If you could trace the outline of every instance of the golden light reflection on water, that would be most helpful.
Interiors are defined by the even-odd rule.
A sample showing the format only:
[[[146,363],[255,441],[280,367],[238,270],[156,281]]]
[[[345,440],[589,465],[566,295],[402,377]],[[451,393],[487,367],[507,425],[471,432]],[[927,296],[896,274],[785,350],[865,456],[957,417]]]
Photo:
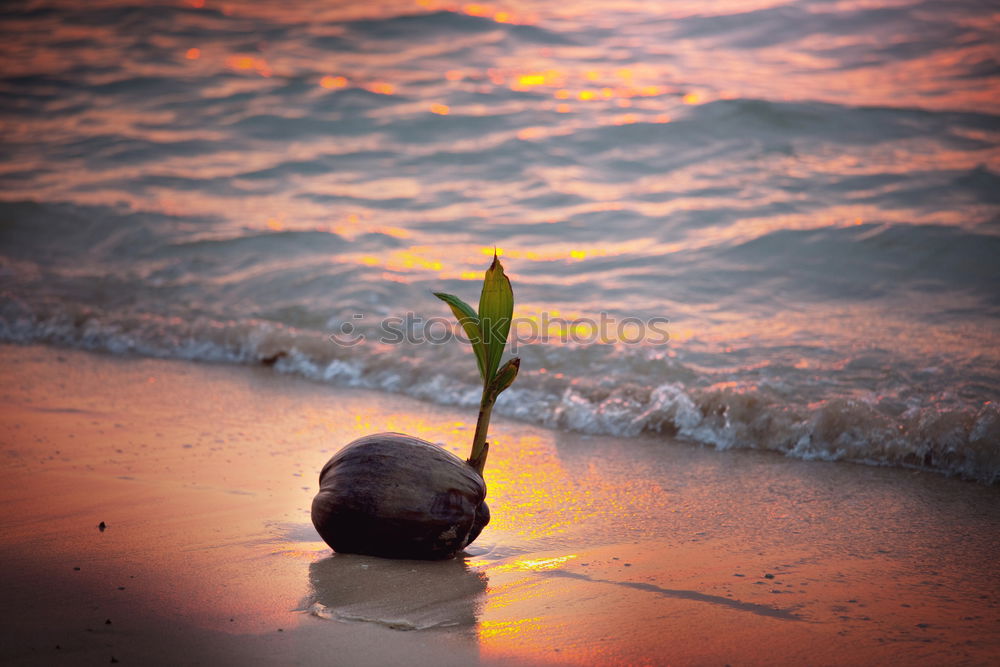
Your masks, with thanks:
[[[506,5],[498,5],[483,3],[466,3],[444,2],[437,0],[416,0],[415,5],[426,11],[449,11],[476,17],[489,19],[499,24],[518,24],[525,25],[535,22],[535,18],[531,14],[521,10],[516,10]]]
[[[271,67],[264,58],[258,56],[243,54],[238,54],[227,57],[226,66],[234,70],[254,71],[264,77],[270,77],[272,73]]]
[[[384,95],[393,95],[396,90],[396,86],[388,82],[376,81],[365,85],[365,88],[374,93]]]
[[[341,255],[338,260],[369,267],[380,267],[397,274],[398,279],[413,280],[430,277],[422,274],[434,274],[441,279],[481,280],[483,268],[478,260],[458,258],[480,255],[490,257],[495,253],[499,256],[518,261],[539,262],[561,262],[574,263],[605,257],[624,256],[659,246],[651,239],[637,239],[620,243],[593,245],[545,244],[530,250],[526,249],[488,246],[455,246],[446,258],[437,247],[424,245],[414,245],[377,254],[361,253]],[[363,232],[379,232],[399,238],[407,238],[410,233],[404,229],[369,225],[359,229],[346,229],[341,226],[328,226],[325,230],[353,236]],[[510,265],[508,272],[518,278],[520,274],[515,263]],[[561,280],[573,282],[583,279],[579,276],[569,276]],[[536,308],[534,313],[553,312],[548,308]],[[532,315],[531,308],[520,313],[527,317]],[[609,203],[609,210],[615,210],[613,203]],[[276,229],[269,219],[268,227]]]
[[[563,80],[557,71],[547,71],[549,72],[523,74],[517,77],[517,85],[527,88],[533,86],[554,85]]]
[[[401,249],[379,255],[369,255],[351,256],[357,263],[370,267],[382,267],[390,271],[401,273],[409,273],[415,270],[424,270],[434,272],[440,272],[445,265],[437,249],[425,246],[413,246],[409,248]]]
[[[737,90],[682,90],[663,83],[664,73],[648,64],[634,63],[622,68],[585,66],[552,68],[496,67],[479,70],[446,70],[439,83],[453,86],[490,81],[497,85],[523,87],[549,95],[552,110],[569,117],[555,126],[536,125],[496,132],[488,138],[479,136],[473,143],[502,142],[506,132],[524,141],[544,140],[595,125],[627,125],[671,122],[673,109],[711,101],[716,98],[738,96]],[[747,183],[729,183],[730,179],[717,173],[687,174],[680,168],[668,176],[652,177],[615,185],[589,182],[575,173],[571,179],[552,178],[549,184],[553,190],[599,200],[560,209],[560,219],[595,210],[613,210],[614,206],[652,217],[666,217],[681,211],[712,209],[719,202],[700,195],[693,197],[673,196],[663,201],[635,200],[636,191],[648,194],[698,188],[702,185],[746,187]],[[978,164],[996,162],[997,151],[985,149],[976,155],[921,145],[915,140],[911,149],[897,150],[897,155],[870,154],[830,157],[830,164],[818,164],[814,155],[796,155],[794,160],[771,159],[770,170],[815,176],[815,172],[834,173],[841,167],[852,173],[906,173],[918,169],[974,169]],[[183,208],[150,188],[148,195],[129,193],[120,196],[139,208],[151,203],[173,213],[219,213],[219,200],[192,195],[184,198]],[[273,67],[269,59],[259,54],[237,53],[225,58],[226,68],[270,77]],[[836,222],[837,210],[769,219],[804,229]],[[884,211],[876,205],[849,215],[846,220],[878,218],[903,222],[913,218],[916,211],[899,209]],[[381,95],[395,95],[408,82],[387,77],[355,85]],[[303,216],[320,217],[327,208],[322,204],[282,201],[281,205]],[[345,75],[325,74],[314,79],[322,89],[335,90],[352,85]],[[456,111],[443,101],[424,100],[413,106],[443,117]],[[90,203],[106,203],[114,193],[95,191],[91,185],[78,197]],[[182,53],[187,60],[197,60],[199,68],[214,59],[196,47]],[[772,195],[769,200],[742,198],[736,205],[749,210],[777,202]],[[167,158],[161,165],[166,172],[190,169],[190,161]],[[64,181],[71,186],[88,185],[97,176],[83,172]],[[357,195],[381,200],[380,191],[392,192],[381,184],[360,190]],[[961,213],[937,212],[937,221],[962,223]],[[250,192],[245,205],[248,210],[260,210],[262,201]],[[176,140],[189,138],[176,131],[155,137],[159,140]],[[768,230],[755,228],[747,235],[746,224],[740,233],[748,238]],[[138,121],[118,116],[119,123],[127,127]],[[972,139],[992,141],[992,137],[984,131]],[[517,109],[540,101],[511,102]],[[459,268],[444,277],[465,276],[465,272]],[[708,244],[719,240],[708,228]],[[114,178],[113,172],[103,172],[100,179]],[[401,196],[415,197],[421,193],[410,190]],[[208,162],[197,171],[212,171]],[[224,201],[223,207],[230,211],[233,204]],[[436,89],[444,101],[448,93]],[[612,111],[629,107],[627,114]],[[327,194],[321,187],[313,195]],[[655,105],[642,106],[647,98]],[[462,113],[479,113],[463,108]],[[483,114],[497,110],[485,108]],[[233,88],[234,81],[223,84]]]
[[[348,83],[347,78],[343,76],[327,75],[321,78],[320,83],[321,87],[328,89],[333,89],[346,87]]]

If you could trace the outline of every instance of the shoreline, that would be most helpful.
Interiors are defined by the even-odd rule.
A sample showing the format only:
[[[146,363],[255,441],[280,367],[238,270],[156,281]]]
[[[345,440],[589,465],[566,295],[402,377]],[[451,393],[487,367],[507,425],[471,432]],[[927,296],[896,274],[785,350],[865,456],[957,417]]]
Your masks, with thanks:
[[[316,536],[307,516],[319,469],[338,447],[365,433],[390,430],[412,433],[466,456],[475,416],[470,410],[424,403],[403,396],[334,387],[264,369],[144,358],[125,359],[67,349],[4,345],[0,349],[7,379],[0,394],[1,505],[0,588],[5,596],[3,660],[20,664],[133,662],[211,661],[215,664],[321,664],[333,654],[352,664],[758,664],[808,661],[814,664],[872,664],[892,659],[917,664],[986,664],[1000,649],[994,630],[1000,618],[1000,586],[991,573],[992,535],[1000,534],[999,490],[922,471],[802,461],[751,450],[720,451],[662,439],[580,436],[497,417],[486,477],[494,519],[464,558],[434,564],[334,555]]]
[[[567,431],[578,436],[660,440],[666,444],[679,442],[720,451],[761,451],[799,460],[916,470],[991,486],[1000,484],[1000,450],[992,443],[1000,438],[1000,412],[995,401],[985,400],[975,406],[933,408],[929,405],[913,414],[897,405],[888,414],[864,400],[849,396],[827,396],[811,407],[769,398],[759,391],[700,390],[695,383],[654,382],[619,394],[599,388],[574,385],[581,378],[561,377],[558,384],[545,386],[551,375],[535,387],[529,374],[499,398],[493,414],[540,428]],[[479,389],[475,383],[453,382],[433,369],[409,374],[404,367],[386,369],[379,358],[358,350],[355,357],[330,356],[329,340],[314,331],[280,331],[216,322],[205,331],[166,328],[158,334],[163,340],[135,343],[134,338],[143,339],[142,331],[130,331],[131,323],[117,323],[93,338],[92,332],[66,331],[54,338],[69,347],[52,346],[127,360],[154,359],[211,366],[222,365],[264,370],[309,381],[332,391],[367,391],[386,396],[402,397],[460,411],[477,408]],[[47,347],[50,339],[9,335],[0,345]],[[190,338],[198,353],[163,342]]]

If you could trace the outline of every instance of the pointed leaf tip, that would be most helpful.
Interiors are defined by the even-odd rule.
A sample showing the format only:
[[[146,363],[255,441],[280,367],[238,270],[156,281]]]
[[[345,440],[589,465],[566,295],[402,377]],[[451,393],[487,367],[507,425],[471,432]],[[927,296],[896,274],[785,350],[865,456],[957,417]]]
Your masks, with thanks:
[[[509,334],[513,310],[513,294],[510,282],[496,253],[492,262],[485,274],[479,305],[479,320],[486,348],[486,367],[485,382],[489,384],[497,372]]]

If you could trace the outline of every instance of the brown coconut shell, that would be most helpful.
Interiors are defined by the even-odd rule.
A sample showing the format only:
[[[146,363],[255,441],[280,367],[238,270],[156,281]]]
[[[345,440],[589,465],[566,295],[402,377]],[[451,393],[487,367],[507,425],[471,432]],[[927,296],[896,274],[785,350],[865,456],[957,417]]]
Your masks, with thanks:
[[[359,438],[342,449],[327,462],[320,474],[320,489],[312,503],[312,521],[322,538],[334,551],[396,558],[437,559],[452,557],[476,539],[489,520],[489,510],[485,502],[486,486],[481,476],[465,461],[436,445],[418,438],[398,433],[380,433]]]

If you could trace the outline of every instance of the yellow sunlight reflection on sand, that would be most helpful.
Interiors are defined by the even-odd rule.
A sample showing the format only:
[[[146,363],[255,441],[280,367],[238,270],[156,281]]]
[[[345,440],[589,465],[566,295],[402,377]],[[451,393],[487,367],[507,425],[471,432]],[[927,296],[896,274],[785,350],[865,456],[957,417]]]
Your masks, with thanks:
[[[495,513],[481,540],[488,545],[492,533],[503,536],[504,543],[525,547],[529,553],[499,562],[485,558],[470,558],[469,565],[485,572],[489,579],[489,591],[479,615],[478,638],[484,656],[528,656],[533,664],[559,663],[586,664],[595,656],[592,644],[583,649],[573,645],[581,630],[565,625],[574,615],[564,608],[549,611],[556,601],[575,600],[589,609],[599,603],[584,577],[607,578],[611,567],[628,567],[613,558],[620,553],[612,546],[606,553],[582,552],[575,548],[559,551],[558,544],[573,544],[583,535],[596,544],[607,538],[613,542],[640,526],[649,512],[665,513],[670,505],[669,492],[638,475],[630,480],[627,493],[622,490],[623,479],[589,456],[561,451],[564,446],[576,449],[578,436],[571,436],[566,443],[557,443],[555,435],[530,434],[501,428],[490,434],[492,455],[486,470],[490,503],[504,511]],[[590,531],[601,525],[614,525],[613,535],[602,537]],[[538,552],[538,544],[546,544],[548,551]],[[645,597],[633,598],[644,605]]]
[[[564,556],[547,558],[534,560],[528,559],[517,560],[512,563],[497,566],[490,569],[492,573],[521,570],[528,571],[540,571],[554,569],[577,557],[576,553]]]
[[[487,641],[500,636],[517,634],[537,629],[543,617],[533,617],[507,621],[484,621],[479,624],[478,629],[478,635],[481,641]]]

